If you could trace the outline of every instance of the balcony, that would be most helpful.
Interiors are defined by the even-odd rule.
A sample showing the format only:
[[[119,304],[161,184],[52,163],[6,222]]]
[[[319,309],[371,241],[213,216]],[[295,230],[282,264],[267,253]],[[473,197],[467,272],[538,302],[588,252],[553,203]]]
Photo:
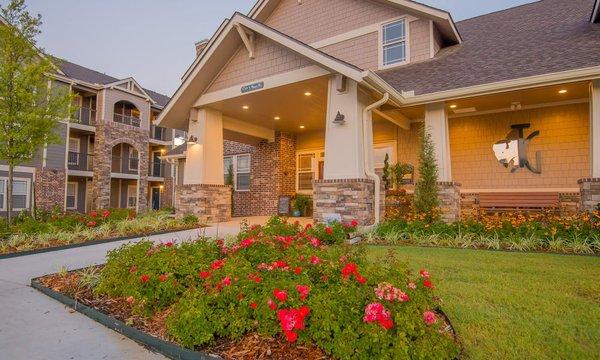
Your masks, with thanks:
[[[95,126],[96,120],[96,110],[94,109],[83,107],[78,107],[72,117],[71,122],[79,124],[91,126]]]
[[[111,168],[111,172],[114,173],[133,175],[137,175],[139,167],[139,159],[136,157],[125,157],[113,156],[112,161]]]
[[[161,178],[165,176],[165,163],[161,163],[155,162],[156,163],[151,163],[149,167],[149,174],[147,174],[151,177],[161,177]]]
[[[68,155],[67,161],[68,169],[76,171],[93,171],[93,155],[91,154],[81,153],[69,151],[67,157]]]
[[[141,119],[137,117],[133,116],[123,115],[124,114],[115,113],[113,119],[113,121],[119,123],[136,127],[140,127],[141,123]]]
[[[161,127],[157,126],[152,126],[151,130],[150,139],[154,140],[163,141],[168,141],[167,136],[166,128]]]

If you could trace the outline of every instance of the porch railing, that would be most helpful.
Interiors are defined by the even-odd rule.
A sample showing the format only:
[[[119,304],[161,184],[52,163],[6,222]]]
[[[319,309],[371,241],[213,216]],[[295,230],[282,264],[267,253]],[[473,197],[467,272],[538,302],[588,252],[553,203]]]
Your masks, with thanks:
[[[164,177],[165,175],[165,163],[161,163],[155,162],[157,163],[151,163],[149,167],[149,176],[154,177]]]
[[[94,126],[96,122],[96,110],[89,108],[81,107],[76,109],[76,110],[72,116],[71,121],[77,123],[85,125]]]
[[[137,118],[138,117],[131,116],[115,113],[113,118],[114,122],[120,123],[137,127],[140,127],[141,123],[141,119]]]
[[[91,154],[81,153],[69,151],[67,156],[68,168],[69,170],[86,171],[93,171],[93,155]]]
[[[156,140],[162,141],[166,141],[167,140],[166,135],[166,129],[162,127],[157,126],[153,126],[151,130],[150,138]]]

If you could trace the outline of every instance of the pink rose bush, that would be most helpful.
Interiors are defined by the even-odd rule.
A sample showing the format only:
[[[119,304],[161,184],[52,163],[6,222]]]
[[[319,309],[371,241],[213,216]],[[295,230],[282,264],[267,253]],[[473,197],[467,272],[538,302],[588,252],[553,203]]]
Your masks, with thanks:
[[[445,324],[438,315],[439,305],[432,289],[424,284],[434,277],[428,273],[410,274],[403,264],[392,259],[370,260],[363,247],[331,244],[309,232],[319,226],[303,227],[274,217],[266,226],[254,226],[241,232],[236,241],[214,241],[205,239],[169,245],[156,245],[148,241],[126,245],[109,253],[107,263],[102,272],[95,292],[123,299],[139,314],[150,316],[158,311],[169,310],[166,325],[168,334],[172,339],[189,348],[206,348],[221,338],[238,339],[247,334],[256,333],[266,336],[280,337],[291,345],[315,344],[332,357],[341,359],[362,358],[455,358],[459,351],[453,337],[443,331]],[[340,227],[353,227],[352,223]]]

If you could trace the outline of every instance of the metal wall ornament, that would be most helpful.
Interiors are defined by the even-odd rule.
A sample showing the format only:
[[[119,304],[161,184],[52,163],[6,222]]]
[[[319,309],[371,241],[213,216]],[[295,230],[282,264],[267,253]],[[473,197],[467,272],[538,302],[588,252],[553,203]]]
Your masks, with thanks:
[[[340,113],[342,112],[338,111],[336,116],[334,120],[333,121],[334,124],[339,125],[343,125],[346,123],[345,119],[345,115],[344,115]]]
[[[542,170],[541,163],[541,151],[536,151],[536,165],[532,165],[528,157],[528,146],[532,139],[540,135],[540,131],[534,131],[524,139],[524,129],[530,128],[530,123],[526,124],[517,124],[511,126],[511,131],[507,134],[506,138],[495,143],[492,147],[498,161],[506,168],[511,168],[511,174],[523,168],[526,168],[534,174],[541,174]]]

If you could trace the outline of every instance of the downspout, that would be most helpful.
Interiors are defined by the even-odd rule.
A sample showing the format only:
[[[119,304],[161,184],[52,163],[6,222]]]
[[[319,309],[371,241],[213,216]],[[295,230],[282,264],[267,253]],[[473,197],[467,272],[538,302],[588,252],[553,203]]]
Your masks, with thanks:
[[[362,129],[363,135],[363,144],[364,154],[363,159],[365,171],[365,175],[370,179],[374,181],[374,187],[375,185],[374,194],[374,208],[375,220],[373,225],[377,225],[380,220],[380,180],[379,176],[370,169],[368,160],[369,156],[369,152],[373,149],[369,149],[366,145],[368,141],[368,134],[365,129],[367,128],[367,117],[368,113],[374,109],[378,108],[389,101],[389,93],[386,92],[380,100],[366,107],[363,111],[363,125]],[[368,121],[372,121],[372,119]]]

